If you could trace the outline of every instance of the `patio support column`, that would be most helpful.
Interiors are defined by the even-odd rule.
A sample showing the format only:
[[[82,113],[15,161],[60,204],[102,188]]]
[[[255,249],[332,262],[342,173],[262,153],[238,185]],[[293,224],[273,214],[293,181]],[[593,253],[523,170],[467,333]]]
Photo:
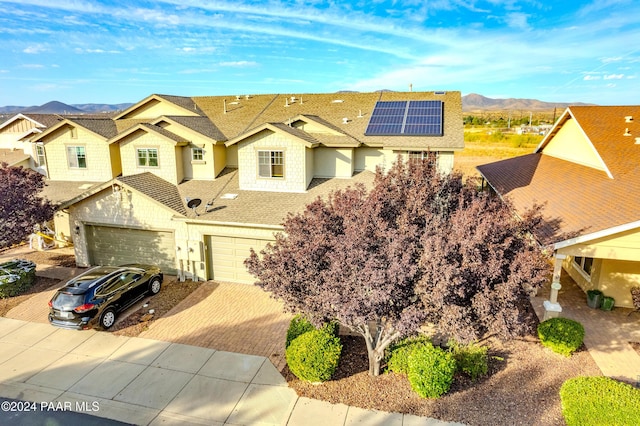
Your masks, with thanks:
[[[555,253],[554,256],[554,268],[551,286],[550,298],[543,303],[544,309],[544,320],[556,317],[563,311],[557,300],[559,291],[562,287],[560,283],[562,264],[567,255]]]

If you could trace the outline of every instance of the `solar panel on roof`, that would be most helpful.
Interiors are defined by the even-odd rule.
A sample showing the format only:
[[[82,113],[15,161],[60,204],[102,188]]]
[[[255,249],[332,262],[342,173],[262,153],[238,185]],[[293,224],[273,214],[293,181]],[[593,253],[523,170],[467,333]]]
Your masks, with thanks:
[[[420,100],[418,101],[378,101],[372,113],[365,135],[370,136],[388,136],[401,135],[424,136],[441,136],[443,129],[443,116],[442,101],[436,100]]]

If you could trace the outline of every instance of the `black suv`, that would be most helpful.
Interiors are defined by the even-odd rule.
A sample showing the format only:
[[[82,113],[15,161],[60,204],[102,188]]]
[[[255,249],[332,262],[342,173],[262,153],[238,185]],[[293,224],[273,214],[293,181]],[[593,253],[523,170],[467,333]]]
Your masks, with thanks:
[[[97,324],[106,330],[115,323],[116,315],[143,298],[147,294],[155,295],[160,291],[163,279],[163,275],[157,266],[133,264],[117,267],[103,266],[95,267],[72,279],[56,292],[49,302],[50,312],[48,317],[51,324],[59,327],[82,330],[90,328]]]

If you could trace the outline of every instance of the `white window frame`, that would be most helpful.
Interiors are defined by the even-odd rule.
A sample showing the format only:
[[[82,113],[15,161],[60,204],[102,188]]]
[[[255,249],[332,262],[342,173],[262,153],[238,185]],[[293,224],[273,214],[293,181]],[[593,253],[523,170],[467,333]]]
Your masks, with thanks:
[[[136,148],[136,161],[137,167],[142,168],[159,168],[159,152],[158,148],[145,147],[143,148]],[[149,155],[151,152],[155,152],[155,165],[151,165],[151,159],[154,158]],[[142,162],[145,164],[141,164],[141,160],[145,160]]]
[[[429,154],[433,156],[434,165],[435,164],[437,163],[438,156],[438,152],[436,151],[407,151],[407,159],[410,160],[416,159],[419,160],[424,160],[429,158]]]
[[[285,160],[285,155],[283,150],[258,150],[258,177],[263,178],[267,178],[280,179],[284,178]],[[277,168],[281,168],[281,172],[277,173]]]
[[[45,167],[46,165],[46,155],[44,147],[44,145],[39,143],[35,145],[36,162],[39,168],[40,167]]]
[[[204,148],[197,147],[193,147],[192,149],[191,147],[191,161],[195,163],[204,163]]]
[[[72,169],[87,169],[86,147],[82,145],[67,145],[66,148],[67,159],[68,163],[68,167]]]
[[[573,259],[574,268],[589,281],[591,280],[592,271],[593,271],[594,258],[581,256],[574,256]],[[584,266],[588,264],[589,265],[588,270]]]

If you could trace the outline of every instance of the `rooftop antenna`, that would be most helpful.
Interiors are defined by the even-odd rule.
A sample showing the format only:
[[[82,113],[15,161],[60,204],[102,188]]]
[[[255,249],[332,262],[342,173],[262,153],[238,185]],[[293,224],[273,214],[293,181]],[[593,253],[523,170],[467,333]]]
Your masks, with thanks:
[[[412,88],[413,86],[411,82],[409,85],[409,92],[412,92]]]

